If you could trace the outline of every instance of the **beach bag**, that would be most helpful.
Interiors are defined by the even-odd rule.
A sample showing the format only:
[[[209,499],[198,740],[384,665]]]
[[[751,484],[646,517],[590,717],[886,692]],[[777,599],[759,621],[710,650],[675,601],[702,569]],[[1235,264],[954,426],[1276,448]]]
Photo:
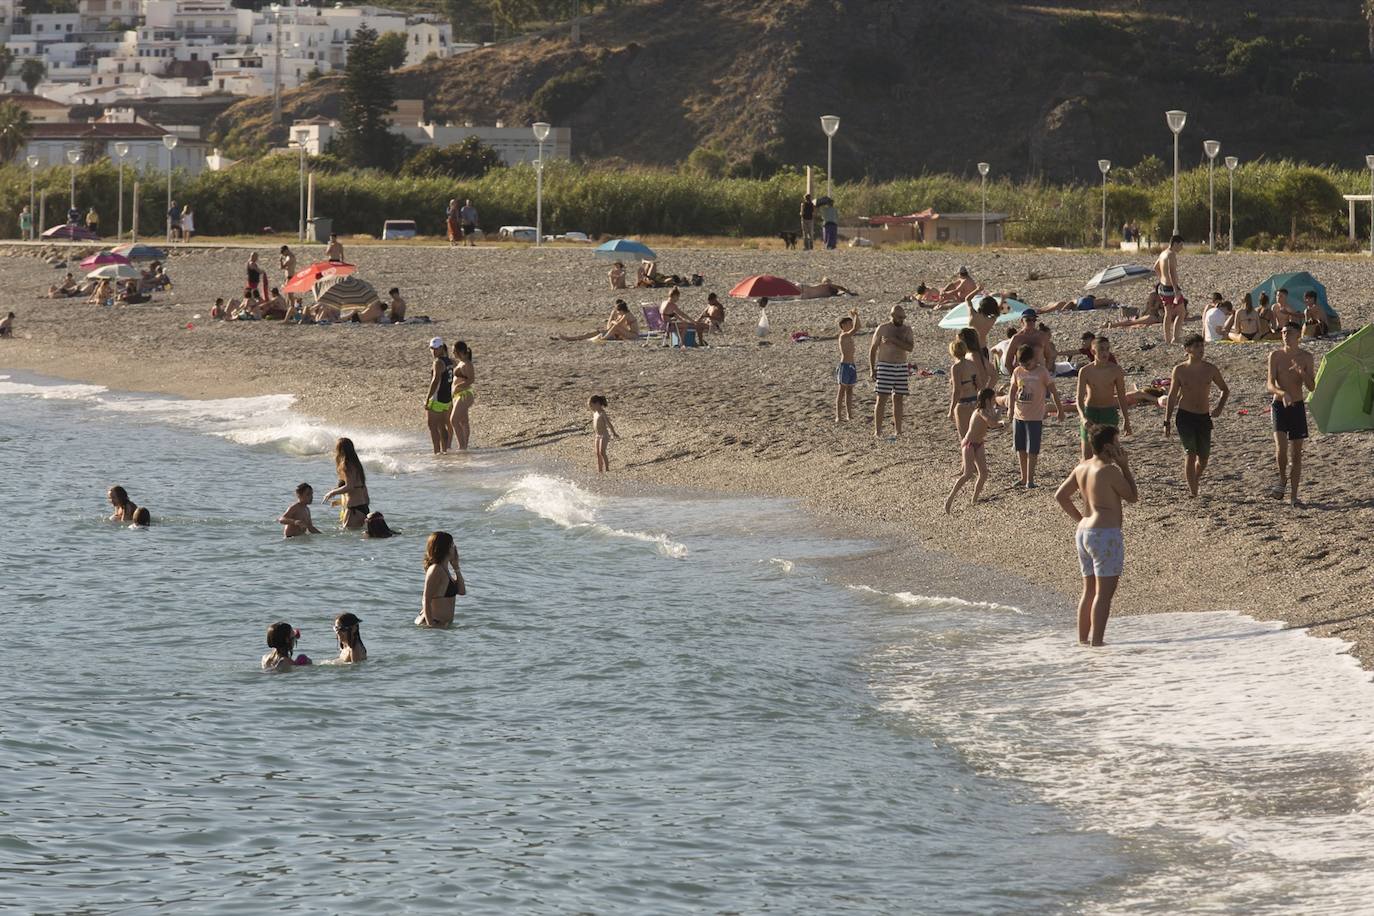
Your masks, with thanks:
[[[757,329],[757,336],[763,338],[769,335],[771,330],[769,321],[765,309],[761,309]]]

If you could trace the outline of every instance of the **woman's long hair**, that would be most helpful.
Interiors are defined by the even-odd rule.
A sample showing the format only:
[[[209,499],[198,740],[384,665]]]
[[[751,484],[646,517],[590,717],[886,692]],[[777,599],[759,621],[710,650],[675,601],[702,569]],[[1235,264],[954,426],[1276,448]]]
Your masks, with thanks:
[[[336,471],[341,479],[349,480],[349,470],[360,486],[366,486],[365,471],[351,439],[343,436],[337,440],[334,454],[336,465]]]
[[[454,343],[454,353],[464,361],[470,365],[474,365],[473,354],[468,344],[464,340],[460,340]]]
[[[349,611],[336,617],[335,624],[336,630],[350,648],[356,651],[361,649],[365,652],[365,646],[361,638],[359,626],[361,622],[357,616]]]
[[[454,545],[454,540],[450,533],[443,531],[434,531],[427,539],[424,563],[426,571],[432,566],[446,561]]]
[[[279,621],[267,627],[266,640],[268,647],[275,650],[283,657],[289,657],[293,647],[294,628],[288,623]]]

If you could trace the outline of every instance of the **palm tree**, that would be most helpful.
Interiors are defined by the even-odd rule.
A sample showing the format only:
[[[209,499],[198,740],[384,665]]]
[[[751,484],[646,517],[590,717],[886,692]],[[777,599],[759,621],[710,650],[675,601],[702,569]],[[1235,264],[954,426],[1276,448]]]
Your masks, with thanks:
[[[11,100],[0,103],[0,163],[8,163],[26,148],[31,132],[30,113]]]
[[[28,58],[21,65],[19,69],[19,76],[21,80],[27,87],[31,94],[38,84],[42,82],[46,77],[48,69],[42,60],[35,58]]]

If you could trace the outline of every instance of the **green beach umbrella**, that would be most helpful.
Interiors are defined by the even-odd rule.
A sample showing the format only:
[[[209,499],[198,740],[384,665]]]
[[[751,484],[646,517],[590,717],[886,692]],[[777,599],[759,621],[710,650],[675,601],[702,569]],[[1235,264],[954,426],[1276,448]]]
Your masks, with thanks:
[[[1374,325],[1368,325],[1329,351],[1322,360],[1315,381],[1315,388],[1309,400],[1309,408],[1318,428],[1324,433],[1374,429]]]

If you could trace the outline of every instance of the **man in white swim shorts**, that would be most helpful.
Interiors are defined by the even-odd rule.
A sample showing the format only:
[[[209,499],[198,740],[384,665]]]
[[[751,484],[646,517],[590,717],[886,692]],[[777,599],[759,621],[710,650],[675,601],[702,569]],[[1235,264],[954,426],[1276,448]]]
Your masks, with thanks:
[[[893,419],[895,432],[898,436],[902,433],[903,400],[909,391],[908,358],[914,347],[914,336],[910,326],[905,325],[905,311],[900,305],[893,305],[890,320],[878,326],[874,331],[869,354],[870,376],[875,382],[876,402],[874,412],[874,436],[880,438],[889,397],[893,403]]]
[[[1067,515],[1078,523],[1075,538],[1084,584],[1078,610],[1078,634],[1080,645],[1102,646],[1113,597],[1124,567],[1124,543],[1121,530],[1124,502],[1137,502],[1138,489],[1125,452],[1118,443],[1117,427],[1105,426],[1094,430],[1090,440],[1092,456],[1078,464],[1059,487],[1055,497]],[[1085,510],[1081,513],[1073,499],[1081,492]]]

